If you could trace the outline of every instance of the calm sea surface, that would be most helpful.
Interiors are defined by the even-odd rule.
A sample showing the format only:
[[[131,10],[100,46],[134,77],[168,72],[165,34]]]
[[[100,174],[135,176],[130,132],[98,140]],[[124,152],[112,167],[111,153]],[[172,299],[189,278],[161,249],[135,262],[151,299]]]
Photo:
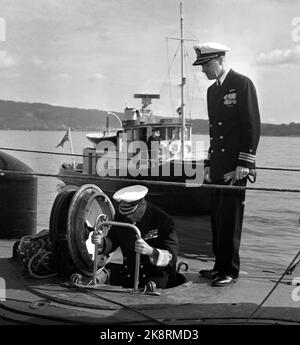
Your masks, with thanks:
[[[300,209],[300,193],[288,193],[253,191],[247,191],[246,205],[241,250],[241,258],[249,264],[263,263],[267,267],[283,267],[287,265],[300,248],[300,227],[299,223]],[[272,167],[295,168],[300,169],[300,138],[294,137],[261,137],[257,156],[257,167]],[[66,142],[63,148],[55,148],[63,136],[65,132],[41,131],[0,131],[0,147],[57,152],[62,153],[70,153],[70,143]],[[37,225],[38,231],[44,228],[49,228],[49,219],[51,208],[57,193],[59,181],[52,177],[38,177],[38,220]],[[71,157],[30,153],[5,151],[29,165],[35,172],[42,173],[57,174],[60,164],[65,161],[71,162]],[[300,189],[300,172],[289,172],[258,170],[258,176],[256,184],[251,186],[259,187]],[[72,140],[75,153],[81,154],[84,147],[91,146],[85,137],[86,132],[72,132]],[[208,136],[196,134],[195,139],[204,141],[206,150],[208,143]]]

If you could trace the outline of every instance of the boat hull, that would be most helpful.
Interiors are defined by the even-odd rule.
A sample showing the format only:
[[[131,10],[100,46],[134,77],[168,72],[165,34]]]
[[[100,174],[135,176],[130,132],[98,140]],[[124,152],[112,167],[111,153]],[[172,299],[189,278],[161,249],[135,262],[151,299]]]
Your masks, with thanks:
[[[144,176],[139,175],[134,177],[130,176],[103,176],[83,174],[82,170],[76,169],[69,165],[61,164],[59,171],[59,179],[63,181],[66,185],[72,185],[81,186],[85,184],[94,184],[101,188],[104,193],[111,197],[119,189],[138,183],[146,186],[149,190],[147,200],[170,213],[177,213],[208,214],[210,209],[210,190],[197,187],[188,183],[184,184],[185,179],[183,177],[157,176]]]

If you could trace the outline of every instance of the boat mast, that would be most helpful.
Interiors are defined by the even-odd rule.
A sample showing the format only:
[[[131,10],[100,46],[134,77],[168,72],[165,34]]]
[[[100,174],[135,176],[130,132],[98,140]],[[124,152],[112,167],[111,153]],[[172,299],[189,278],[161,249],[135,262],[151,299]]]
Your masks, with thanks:
[[[104,135],[104,137],[107,132],[108,134],[109,128],[109,116],[107,112],[106,123],[106,130]]]
[[[184,48],[183,46],[184,42],[183,21],[182,6],[182,2],[180,2],[180,37],[181,57],[181,85],[180,83],[181,91],[181,109],[180,107],[181,113],[181,120],[182,124],[181,129],[181,142],[182,160],[184,160],[185,136],[185,128],[186,130],[185,123],[184,100],[184,87],[185,83],[184,72]]]
[[[183,22],[182,3],[181,1],[180,4],[180,38],[178,38],[168,37],[167,39],[175,40],[180,41],[181,61],[181,81],[180,85],[181,91],[181,103],[179,108],[180,110],[179,115],[180,113],[181,119],[181,157],[183,161],[185,158],[185,154],[184,150],[185,144],[185,134],[186,130],[185,117],[185,111],[184,106],[185,108],[184,99],[184,88],[186,80],[184,76],[184,41],[198,42],[198,40],[192,39],[188,39],[184,38]]]

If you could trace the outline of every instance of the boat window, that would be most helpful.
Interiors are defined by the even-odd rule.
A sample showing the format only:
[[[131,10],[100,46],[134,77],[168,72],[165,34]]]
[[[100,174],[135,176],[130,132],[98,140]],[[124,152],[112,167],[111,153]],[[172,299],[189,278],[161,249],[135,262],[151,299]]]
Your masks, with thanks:
[[[160,130],[160,136],[162,140],[166,140],[166,129],[168,128],[164,128],[162,127],[158,129]]]
[[[191,140],[191,128],[187,127],[186,126],[185,133],[185,140]],[[176,135],[175,137],[178,141],[178,139],[181,140],[181,128],[175,128],[176,132],[175,131]]]
[[[127,140],[130,141],[134,140],[132,138],[132,130],[127,130],[126,132],[127,136]]]
[[[166,129],[167,134],[166,132],[166,138],[167,140],[172,139],[172,132],[173,128],[169,127]]]
[[[138,128],[133,130],[133,140],[137,140],[146,142],[147,138],[147,128],[145,127],[141,127],[143,128]]]
[[[190,127],[186,127],[185,136],[185,140],[191,140],[191,128]]]
[[[174,140],[178,140],[179,138],[179,128],[177,127],[172,127],[174,128],[169,128],[171,129],[171,133],[170,134],[169,139]]]
[[[131,139],[136,140],[138,139],[138,132],[136,129],[132,131],[133,133],[133,138]]]

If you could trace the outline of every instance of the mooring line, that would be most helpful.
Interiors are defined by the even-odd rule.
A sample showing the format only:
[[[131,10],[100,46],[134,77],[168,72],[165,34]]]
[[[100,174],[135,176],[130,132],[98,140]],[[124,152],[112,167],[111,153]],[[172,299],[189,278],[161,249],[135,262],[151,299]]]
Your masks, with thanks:
[[[77,157],[94,158],[98,158],[96,152],[94,156],[90,154],[89,155],[79,154],[73,153],[75,154],[69,153],[62,153],[50,151],[42,151],[36,150],[20,149],[10,148],[4,147],[0,147],[0,150],[3,150],[20,152],[35,153],[53,155],[64,156]],[[300,172],[300,169],[294,168],[271,167],[259,167],[259,166],[254,169],[263,170],[283,171],[290,172]],[[129,158],[112,156],[105,154],[105,159],[112,159],[125,160],[129,161],[130,160],[134,160],[134,158]],[[159,160],[151,159],[137,159],[137,161],[159,162],[157,161]],[[189,161],[196,165],[203,165],[203,162],[199,163],[196,159],[192,159]],[[168,161],[167,163],[168,163],[172,161]]]
[[[75,325],[73,324],[78,325],[78,322],[76,321],[71,320],[67,320],[63,317],[59,317],[48,315],[39,314],[32,312],[24,310],[22,310],[3,304],[5,303],[0,302],[0,311],[2,307],[2,309],[18,315],[21,316],[28,316],[41,320],[46,320],[64,324]],[[19,322],[25,323],[25,322],[29,324],[37,324],[35,321],[35,323],[28,321],[21,321]],[[26,301],[25,301],[25,302],[29,303]],[[84,323],[87,324],[89,323]]]
[[[246,321],[247,324],[253,317],[262,307],[263,305],[273,292],[277,287],[286,274],[287,274],[292,266],[299,256],[300,255],[300,251],[298,251],[298,252],[293,259],[286,269],[282,274],[270,291],[263,300],[251,314]]]
[[[135,313],[141,316],[142,316],[150,321],[157,323],[161,325],[167,325],[165,322],[161,321],[150,316],[134,308],[124,304],[116,301],[112,299],[101,296],[100,296],[97,294],[84,287],[80,287],[75,285],[70,286],[73,288],[79,289],[78,290],[95,297],[105,301],[108,302],[115,304]]]
[[[7,170],[0,170],[0,177],[11,176],[27,176],[54,177],[60,179],[60,180],[65,179],[92,180],[99,181],[112,180],[110,181],[119,180],[126,181],[134,183],[144,184],[161,185],[159,186],[165,185],[192,188],[217,189],[240,190],[244,190],[277,192],[300,193],[300,189],[278,188],[257,187],[243,186],[224,185],[210,184],[203,184],[197,183],[187,179],[187,182],[175,182],[163,181],[147,180],[118,177],[98,176],[89,176],[67,175],[51,174],[32,172],[11,171]]]
[[[31,150],[25,149],[17,149],[4,147],[0,147],[0,150],[12,151],[21,152],[34,153],[45,154],[54,155],[71,156],[86,157],[90,157],[90,155],[74,154],[67,153],[63,153],[48,151]]]

